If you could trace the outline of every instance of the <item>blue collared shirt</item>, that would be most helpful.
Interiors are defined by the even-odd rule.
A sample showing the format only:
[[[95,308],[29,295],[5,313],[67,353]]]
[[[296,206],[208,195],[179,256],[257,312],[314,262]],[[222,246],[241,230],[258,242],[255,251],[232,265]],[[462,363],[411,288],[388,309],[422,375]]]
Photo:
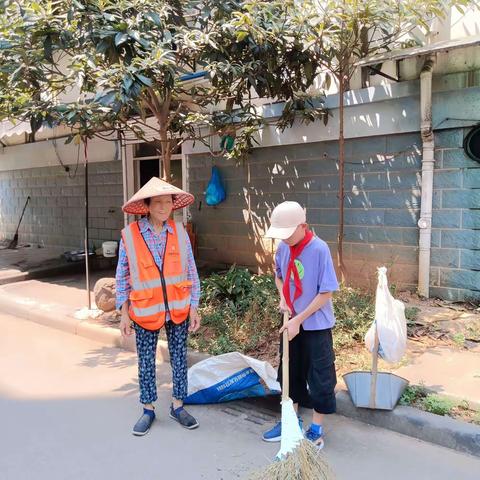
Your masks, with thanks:
[[[173,234],[173,229],[165,222],[160,234],[156,233],[148,218],[145,217],[138,220],[139,228],[153,256],[156,264],[161,270],[163,262],[163,254],[167,237],[167,232]],[[130,273],[127,254],[123,241],[121,239],[119,250],[119,257],[116,272],[116,308],[120,309],[124,303],[128,300],[131,289],[130,278]],[[198,308],[200,297],[200,282],[196,266],[190,241],[186,234],[188,267],[187,278],[192,282],[191,297],[191,307]]]

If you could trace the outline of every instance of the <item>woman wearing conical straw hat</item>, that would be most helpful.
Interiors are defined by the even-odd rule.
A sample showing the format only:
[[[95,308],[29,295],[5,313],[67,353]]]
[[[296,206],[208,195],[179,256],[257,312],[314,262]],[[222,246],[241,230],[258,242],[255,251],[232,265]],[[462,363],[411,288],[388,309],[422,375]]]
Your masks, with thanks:
[[[143,412],[133,428],[133,435],[140,436],[147,434],[156,417],[153,403],[157,400],[156,373],[156,350],[160,328],[165,327],[168,341],[173,383],[172,401],[169,416],[188,430],[199,427],[198,421],[183,408],[183,400],[187,395],[187,333],[197,331],[200,325],[200,318],[197,311],[200,295],[200,284],[189,238],[182,224],[176,223],[170,218],[173,210],[183,208],[193,203],[194,196],[158,178],[153,176],[123,207],[123,212],[146,216],[128,225],[122,232],[116,276],[116,306],[121,312],[120,330],[124,337],[131,335],[135,329],[137,347],[140,402],[143,406]]]

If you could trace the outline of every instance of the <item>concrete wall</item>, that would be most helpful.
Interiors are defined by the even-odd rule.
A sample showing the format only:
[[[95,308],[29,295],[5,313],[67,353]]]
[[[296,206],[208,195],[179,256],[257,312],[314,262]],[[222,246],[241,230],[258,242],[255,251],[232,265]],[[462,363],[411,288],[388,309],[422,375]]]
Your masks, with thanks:
[[[480,163],[473,161],[465,154],[462,148],[464,137],[470,129],[450,129],[435,134],[435,143],[436,169],[434,179],[434,199],[432,248],[431,291],[432,295],[455,300],[480,299]]]
[[[420,206],[421,143],[419,133],[419,81],[414,80],[347,92],[345,96],[346,173],[345,258],[351,282],[372,288],[375,284],[375,267],[383,263],[389,268],[391,281],[401,287],[415,289],[417,284],[418,244],[417,222]],[[327,125],[317,122],[307,125],[298,125],[281,132],[272,127],[264,128],[257,137],[262,148],[255,149],[247,164],[239,166],[220,158],[215,159],[224,175],[228,193],[228,200],[217,208],[207,207],[202,196],[209,179],[212,160],[201,143],[185,142],[182,153],[188,158],[188,187],[198,198],[190,212],[199,234],[199,259],[212,263],[236,263],[264,269],[270,269],[275,245],[263,238],[269,214],[273,206],[286,199],[297,200],[308,208],[308,219],[318,235],[328,242],[334,255],[338,221],[338,187],[337,142],[330,139],[338,138],[338,94],[326,97],[331,116]],[[479,223],[478,164],[467,159],[461,148],[466,129],[480,120],[480,72],[476,63],[464,71],[434,76],[432,121],[436,135],[436,154],[431,276],[432,294],[454,299],[478,296],[478,279]],[[12,236],[26,196],[34,190],[31,217],[25,225],[28,241],[77,247],[82,246],[83,210],[81,169],[78,178],[71,180],[59,165],[59,155],[64,164],[74,165],[78,150],[77,146],[46,141],[0,149],[0,237]],[[122,203],[121,170],[118,149],[113,142],[95,140],[90,143],[92,212],[92,236],[97,243],[117,236],[123,222],[119,207]],[[282,104],[273,104],[262,107],[262,113],[267,119],[278,116]],[[128,182],[134,178],[127,172]]]
[[[345,134],[347,141],[345,235],[345,258],[352,283],[375,287],[375,266],[384,264],[389,268],[391,281],[403,288],[416,289],[418,270],[418,221],[421,196],[421,158],[419,81],[411,81],[351,91],[345,95]],[[224,173],[229,194],[228,201],[215,209],[197,203],[191,212],[200,234],[200,256],[205,260],[270,268],[274,246],[262,238],[270,208],[285,199],[295,199],[309,208],[309,222],[314,225],[316,232],[329,243],[334,254],[338,220],[337,142],[330,140],[338,137],[338,95],[330,95],[326,102],[331,115],[326,126],[319,122],[294,127],[281,132],[272,127],[263,129],[258,139],[262,147],[254,150],[247,165],[237,168],[230,162],[217,158],[217,163]],[[478,198],[475,181],[479,165],[467,159],[461,148],[465,133],[480,120],[480,70],[434,75],[432,123],[437,141],[432,246],[432,265],[431,278],[432,294],[454,299],[479,296],[475,257],[478,246]],[[183,150],[189,159],[189,185],[200,198],[208,182],[212,161],[202,146],[186,143]],[[263,106],[263,113],[268,119],[277,116],[282,105]]]
[[[207,207],[202,198],[209,179],[212,160],[207,155],[190,156],[189,161],[190,189],[198,198],[190,212],[199,234],[199,258],[207,262],[231,264],[236,263],[266,270],[271,269],[275,245],[263,238],[271,209],[283,200],[295,200],[307,207],[307,219],[317,234],[330,244],[332,254],[336,255],[336,238],[338,231],[338,150],[336,142],[317,142],[306,145],[274,147],[255,149],[247,165],[239,166],[224,160],[215,160],[223,175],[228,195],[227,201],[216,207]],[[416,133],[346,140],[345,255],[349,283],[371,288],[376,284],[376,267],[382,265],[388,267],[390,281],[401,288],[416,289],[418,270],[418,222],[421,197],[421,138]],[[469,159],[461,148],[468,129],[449,129],[435,133],[436,160],[434,181],[431,286],[431,295],[456,300],[480,298],[480,164]]]
[[[84,169],[81,163],[75,176],[75,166],[70,169],[70,176],[60,165],[53,166],[0,171],[0,238],[8,239],[13,237],[27,196],[31,196],[19,233],[19,241],[45,245],[59,246],[70,249],[75,248],[84,248]],[[91,244],[98,248],[104,240],[119,240],[119,232],[123,225],[123,216],[120,208],[123,202],[121,160],[103,162],[89,164],[90,232]]]
[[[420,88],[419,79],[388,85],[384,85],[345,92],[344,134],[346,138],[360,138],[420,132]],[[480,70],[455,73],[433,77],[432,110],[432,123],[435,130],[470,126],[480,121]],[[329,119],[326,125],[319,121],[306,124],[295,123],[293,127],[281,131],[273,125],[264,127],[256,137],[256,141],[263,147],[286,145],[309,144],[337,139],[339,135],[339,95],[327,96],[325,104],[329,111]],[[182,150],[185,155],[208,153],[208,147],[202,143],[188,141],[183,144]],[[284,104],[277,103],[263,106],[258,112],[267,119],[274,119],[279,116]],[[212,136],[211,141],[213,150],[218,152],[220,139]]]
[[[218,263],[237,263],[263,269],[270,269],[275,248],[271,241],[263,238],[271,209],[283,200],[295,200],[307,207],[307,218],[315,232],[329,244],[335,256],[338,227],[338,142],[319,142],[306,145],[261,148],[254,151],[247,165],[236,167],[232,162],[218,161],[228,193],[227,201],[216,207],[209,207],[201,200],[210,175],[211,159],[207,156],[194,156],[189,159],[190,190],[197,195],[197,202],[190,211],[199,234],[199,257],[206,261]],[[390,268],[392,281],[403,287],[412,289],[416,287],[418,233],[415,223],[420,201],[419,177],[420,161],[420,139],[418,133],[392,136],[348,140],[346,145],[345,256],[349,278],[353,284],[371,286],[375,285],[375,270],[381,263]]]

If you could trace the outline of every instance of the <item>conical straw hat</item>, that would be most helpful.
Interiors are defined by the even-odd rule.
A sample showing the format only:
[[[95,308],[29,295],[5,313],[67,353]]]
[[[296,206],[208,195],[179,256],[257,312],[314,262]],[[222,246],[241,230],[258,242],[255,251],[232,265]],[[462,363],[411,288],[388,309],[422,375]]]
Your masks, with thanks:
[[[138,192],[133,195],[129,201],[124,204],[122,208],[124,212],[130,214],[143,215],[148,214],[148,208],[144,201],[145,199],[162,195],[173,195],[173,209],[176,210],[188,206],[194,202],[194,196],[164,181],[157,177],[152,177]]]

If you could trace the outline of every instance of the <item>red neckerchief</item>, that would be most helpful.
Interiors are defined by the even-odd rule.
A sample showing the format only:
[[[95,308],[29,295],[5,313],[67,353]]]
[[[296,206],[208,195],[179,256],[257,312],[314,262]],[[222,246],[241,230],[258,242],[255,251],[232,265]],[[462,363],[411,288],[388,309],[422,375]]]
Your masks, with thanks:
[[[290,249],[290,257],[286,275],[283,286],[283,294],[286,302],[291,311],[294,312],[293,303],[296,299],[300,297],[302,293],[302,287],[297,268],[295,265],[295,260],[300,254],[313,237],[313,232],[307,230],[304,238],[298,244],[289,247]],[[295,290],[293,300],[291,300],[290,291],[290,277],[293,272]]]

